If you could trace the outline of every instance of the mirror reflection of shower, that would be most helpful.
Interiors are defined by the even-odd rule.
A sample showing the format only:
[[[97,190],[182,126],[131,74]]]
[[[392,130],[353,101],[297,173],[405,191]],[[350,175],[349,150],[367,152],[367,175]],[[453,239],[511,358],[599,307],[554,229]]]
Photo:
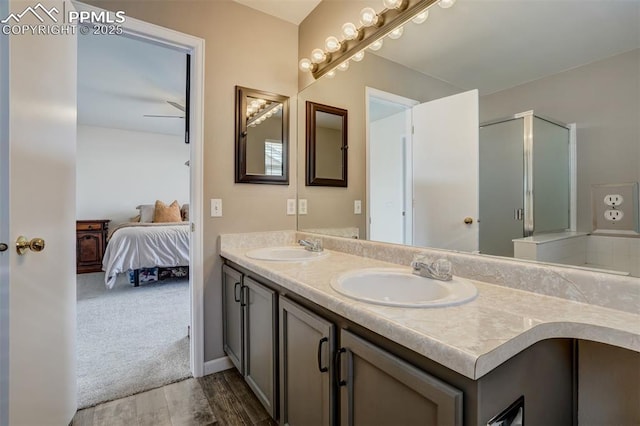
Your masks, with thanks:
[[[479,143],[479,250],[483,254],[514,257],[514,240],[530,237],[571,231],[575,226],[571,218],[572,200],[571,134],[571,127],[555,120],[539,116],[530,111],[509,117],[481,124]]]

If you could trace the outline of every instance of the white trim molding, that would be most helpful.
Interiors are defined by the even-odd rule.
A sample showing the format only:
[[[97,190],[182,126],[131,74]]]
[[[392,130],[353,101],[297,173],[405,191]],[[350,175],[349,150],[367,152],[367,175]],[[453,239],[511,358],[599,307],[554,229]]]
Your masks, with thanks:
[[[227,356],[218,358],[204,363],[204,375],[208,375],[233,368],[233,364]]]

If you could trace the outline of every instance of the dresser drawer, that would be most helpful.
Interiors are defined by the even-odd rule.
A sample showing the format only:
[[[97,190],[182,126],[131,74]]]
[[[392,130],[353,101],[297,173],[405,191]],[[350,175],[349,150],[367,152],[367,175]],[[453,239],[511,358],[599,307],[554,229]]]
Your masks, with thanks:
[[[97,230],[102,230],[104,229],[106,224],[101,222],[77,222],[76,226],[76,230],[78,231]]]

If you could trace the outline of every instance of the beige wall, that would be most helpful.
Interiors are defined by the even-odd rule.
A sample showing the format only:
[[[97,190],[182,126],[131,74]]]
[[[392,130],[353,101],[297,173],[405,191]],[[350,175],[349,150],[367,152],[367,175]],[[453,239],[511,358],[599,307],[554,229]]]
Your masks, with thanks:
[[[204,267],[205,361],[224,356],[222,345],[221,288],[221,264],[217,244],[218,236],[222,233],[291,229],[296,227],[296,216],[286,216],[286,198],[296,198],[295,181],[288,185],[270,185],[234,184],[234,110],[235,84],[291,97],[291,110],[296,111],[297,75],[297,26],[227,0],[205,1],[180,0],[144,1],[137,0],[105,1],[92,0],[92,4],[112,10],[123,10],[129,16],[205,39],[206,49],[205,76],[204,171]],[[208,207],[210,198],[222,198],[224,217],[211,219]],[[295,135],[296,120],[290,120],[290,135]],[[291,143],[290,158],[296,158],[296,143]],[[295,176],[296,165],[294,160],[290,168],[291,176]]]
[[[640,48],[632,51],[490,95],[480,97],[480,114],[481,122],[529,110],[565,123],[577,123],[578,230],[588,232],[592,230],[591,213],[591,184],[638,182],[640,177]]]
[[[339,73],[334,79],[321,78],[300,92],[298,96],[298,149],[300,154],[298,160],[298,197],[308,200],[308,214],[299,216],[298,221],[298,229],[337,228],[354,226],[359,228],[361,239],[366,235],[366,143],[365,88],[370,87],[423,102],[459,93],[461,89],[369,53],[361,63],[352,63],[348,71]],[[305,101],[311,101],[348,110],[348,188],[343,188],[305,186]],[[354,200],[362,200],[362,215],[354,215]]]

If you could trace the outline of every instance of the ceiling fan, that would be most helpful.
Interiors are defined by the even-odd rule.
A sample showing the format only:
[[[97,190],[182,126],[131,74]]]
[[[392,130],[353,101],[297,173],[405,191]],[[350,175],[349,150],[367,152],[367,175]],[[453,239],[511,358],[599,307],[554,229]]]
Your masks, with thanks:
[[[186,115],[159,115],[145,114],[144,117],[163,118],[177,118],[184,119]],[[172,101],[167,100],[166,102],[174,107],[184,113],[185,112],[185,108],[184,106]]]

